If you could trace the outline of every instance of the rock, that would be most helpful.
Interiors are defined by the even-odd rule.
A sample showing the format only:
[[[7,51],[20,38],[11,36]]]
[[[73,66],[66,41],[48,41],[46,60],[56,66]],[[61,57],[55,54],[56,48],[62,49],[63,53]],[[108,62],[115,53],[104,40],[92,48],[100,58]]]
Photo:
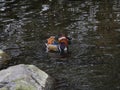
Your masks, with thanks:
[[[0,51],[0,69],[2,65],[8,63],[6,62],[12,58],[8,55],[8,54],[1,50]]]
[[[19,65],[18,65],[10,67],[7,69],[0,71],[0,90],[54,90],[53,87],[54,81],[52,77],[51,77],[43,71],[39,69],[33,65],[27,65],[21,64]]]

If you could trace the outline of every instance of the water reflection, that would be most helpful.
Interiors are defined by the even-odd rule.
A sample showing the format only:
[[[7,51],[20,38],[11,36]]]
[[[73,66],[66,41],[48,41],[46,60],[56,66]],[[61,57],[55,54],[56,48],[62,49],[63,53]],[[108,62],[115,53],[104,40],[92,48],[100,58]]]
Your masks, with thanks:
[[[119,40],[120,32],[119,26],[120,14],[120,4],[119,0],[107,1],[109,0],[101,1],[88,1],[90,0],[84,1],[65,1],[61,0],[57,1],[48,1],[30,0],[32,1],[27,0],[23,1],[17,0],[8,0],[10,1],[0,0],[0,30],[1,28],[0,35],[0,48],[7,51],[13,58],[9,65],[12,65],[22,63],[29,64],[33,64],[44,70],[56,79],[57,83],[56,90],[110,90],[108,89],[114,90],[119,89],[119,83],[120,85],[119,76],[119,67],[120,69],[119,62],[120,44]],[[70,57],[64,59],[64,60],[60,58],[56,58],[56,55],[51,54],[49,55],[45,53],[45,39],[52,35],[56,35],[62,32],[67,33],[73,39],[72,44],[70,47],[71,53]]]

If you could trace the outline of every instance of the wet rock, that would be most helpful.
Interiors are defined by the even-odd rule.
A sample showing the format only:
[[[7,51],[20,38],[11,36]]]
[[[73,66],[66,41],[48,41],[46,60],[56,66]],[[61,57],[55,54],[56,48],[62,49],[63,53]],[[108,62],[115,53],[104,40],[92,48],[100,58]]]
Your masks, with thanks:
[[[0,51],[0,67],[1,69],[2,65],[7,63],[11,58],[8,54],[1,50]]]
[[[54,90],[53,87],[54,80],[47,74],[43,71],[39,69],[33,65],[27,65],[21,64],[19,65],[13,66],[7,69],[0,71],[0,90]]]

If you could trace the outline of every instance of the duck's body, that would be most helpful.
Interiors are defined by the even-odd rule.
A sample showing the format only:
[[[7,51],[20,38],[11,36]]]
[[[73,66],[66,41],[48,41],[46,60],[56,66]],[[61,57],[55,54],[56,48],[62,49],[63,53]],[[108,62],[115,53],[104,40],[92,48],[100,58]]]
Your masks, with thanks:
[[[46,52],[61,52],[61,45],[59,44],[53,45],[55,44],[47,44],[46,42],[45,46],[46,44]],[[64,50],[64,52],[67,52],[67,47],[65,45]]]
[[[59,47],[58,45],[48,44],[46,42],[45,46],[46,44],[46,52],[54,51],[56,52],[60,51],[59,50],[58,46]]]
[[[46,46],[46,52],[51,52],[51,51],[55,52],[59,52],[61,56],[68,54],[69,49],[68,51],[68,44],[70,43],[67,43],[71,40],[66,37],[67,36],[62,35],[60,36],[57,38],[54,37],[56,36],[49,36],[51,37],[47,39],[47,43],[45,44]]]

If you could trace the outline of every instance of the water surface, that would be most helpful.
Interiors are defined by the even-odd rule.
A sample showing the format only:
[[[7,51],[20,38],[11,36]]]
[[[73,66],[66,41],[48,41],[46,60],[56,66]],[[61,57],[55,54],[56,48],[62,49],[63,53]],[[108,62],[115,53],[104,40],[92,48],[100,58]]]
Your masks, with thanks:
[[[118,0],[109,1],[109,0],[100,1],[94,0],[88,0],[84,1],[82,0],[78,0],[74,1],[70,0],[43,1],[37,0],[23,0],[25,1],[17,0],[0,0],[0,48],[4,50],[12,56],[12,60],[10,62],[6,67],[19,64],[31,64],[35,65],[46,72],[50,75],[56,79],[56,85],[55,90],[120,90],[120,69],[119,71],[120,65],[119,57],[120,51],[120,1]],[[71,55],[64,59],[59,58],[59,54],[47,54],[45,51],[45,47],[44,43],[49,36],[54,35],[61,33],[67,33],[72,39],[72,43],[70,46]]]

